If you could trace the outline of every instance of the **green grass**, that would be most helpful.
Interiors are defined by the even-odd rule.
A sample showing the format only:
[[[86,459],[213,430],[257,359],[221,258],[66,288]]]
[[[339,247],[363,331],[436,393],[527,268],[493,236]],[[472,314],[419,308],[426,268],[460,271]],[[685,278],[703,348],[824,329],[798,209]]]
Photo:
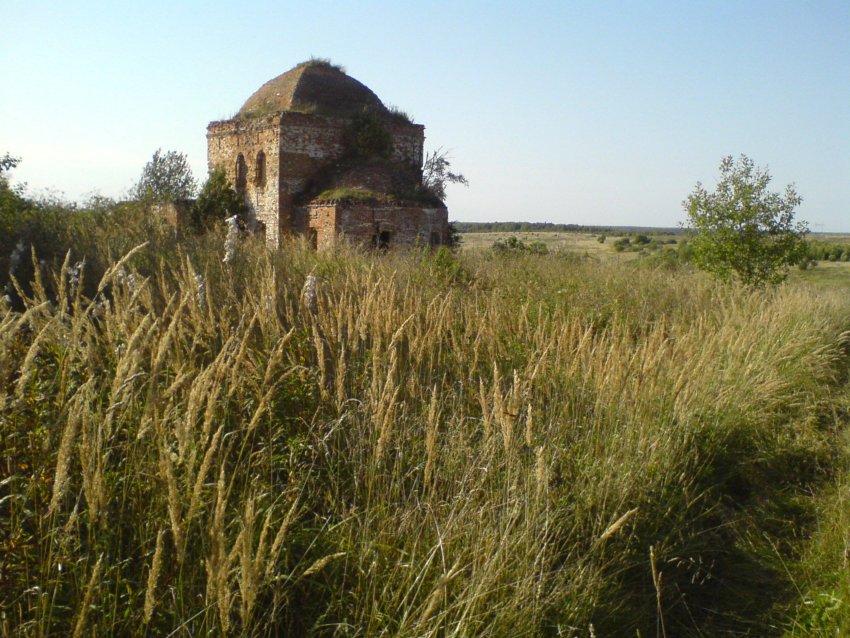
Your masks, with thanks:
[[[844,262],[819,262],[817,266],[810,267],[804,271],[792,271],[792,281],[797,281],[826,290],[841,290],[846,292],[850,292],[850,263]]]
[[[338,188],[328,189],[318,194],[314,199],[317,201],[375,201],[382,202],[387,200],[388,196],[387,194],[360,188],[347,188]]]
[[[845,469],[846,376],[850,300],[842,288],[799,281],[762,293],[718,284],[689,269],[653,269],[640,260],[590,259],[565,251],[502,257],[489,250],[391,252],[383,257],[344,246],[318,254],[296,240],[273,254],[250,239],[224,264],[222,233],[181,239],[131,216],[116,225],[68,235],[72,254],[35,267],[15,309],[0,303],[0,635],[166,635],[178,628],[191,635],[490,636],[590,635],[654,636],[663,621],[668,636],[775,635],[817,623],[827,627],[847,599],[834,548],[844,540],[846,489],[832,485]],[[81,284],[68,273],[84,249],[88,255]]]

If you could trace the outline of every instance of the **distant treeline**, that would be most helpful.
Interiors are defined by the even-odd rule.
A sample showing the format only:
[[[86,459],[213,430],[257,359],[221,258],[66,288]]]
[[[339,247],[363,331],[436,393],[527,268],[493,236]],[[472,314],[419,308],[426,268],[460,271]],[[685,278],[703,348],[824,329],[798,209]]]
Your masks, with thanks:
[[[559,224],[547,222],[456,222],[452,224],[458,233],[509,232],[611,232],[612,228],[608,227],[588,226],[573,224]]]
[[[580,232],[621,236],[629,233],[640,232],[648,234],[683,234],[686,230],[682,228],[671,228],[632,226],[591,226],[576,224],[565,224],[546,222],[466,222],[454,221],[452,224],[457,233],[474,233],[497,232],[503,233],[518,232]]]

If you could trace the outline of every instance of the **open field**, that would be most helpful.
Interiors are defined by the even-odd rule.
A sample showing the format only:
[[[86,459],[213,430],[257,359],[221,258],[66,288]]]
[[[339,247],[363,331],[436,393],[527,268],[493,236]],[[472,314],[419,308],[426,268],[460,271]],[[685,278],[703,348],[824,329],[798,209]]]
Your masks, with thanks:
[[[618,252],[614,249],[614,243],[623,236],[634,238],[639,233],[625,233],[621,235],[606,235],[604,244],[599,242],[600,234],[583,232],[476,232],[461,234],[461,250],[472,251],[489,249],[497,242],[515,237],[526,243],[537,242],[544,244],[549,251],[564,251],[605,261],[626,262],[637,258],[641,255],[638,250]],[[803,272],[793,269],[791,275],[791,281],[805,282],[828,288],[833,287],[850,290],[850,262],[840,262],[820,261],[818,265]],[[678,243],[686,241],[686,235],[661,232],[655,233],[644,231],[650,239],[664,243],[664,249],[675,249]],[[850,246],[850,234],[818,234],[812,236],[812,241]]]
[[[515,233],[483,232],[481,233],[466,233],[461,235],[462,241],[460,246],[464,249],[474,249],[489,248],[497,241],[506,239],[513,236],[519,237],[524,241],[538,241],[543,243],[551,250],[564,250],[573,251],[581,254],[586,253],[596,256],[602,256],[613,252],[609,245],[601,244],[597,241],[598,235],[589,233],[571,232],[541,232]]]
[[[125,219],[118,232],[103,225],[73,245],[89,250],[80,280],[73,266],[79,255],[38,268],[21,307],[0,306],[0,575],[0,635],[321,635],[652,636],[741,635],[832,635],[849,624],[847,571],[810,567],[842,564],[845,470],[850,299],[844,286],[845,263],[794,274],[795,281],[775,291],[755,292],[718,284],[687,268],[652,268],[640,260],[582,259],[596,239],[576,238],[579,254],[497,256],[490,251],[367,253],[344,247],[318,254],[296,241],[275,254],[247,240],[225,264],[222,234],[182,239]]]
[[[462,234],[461,248],[465,250],[489,248],[496,242],[512,237],[516,237],[526,242],[541,242],[551,251],[566,251],[603,259],[614,258],[618,260],[627,260],[633,258],[637,253],[625,252],[618,253],[614,250],[613,243],[621,237],[612,235],[606,236],[604,244],[599,242],[599,234],[579,232],[485,232],[481,233],[466,233]],[[660,234],[652,236],[664,241],[682,238],[669,234]]]

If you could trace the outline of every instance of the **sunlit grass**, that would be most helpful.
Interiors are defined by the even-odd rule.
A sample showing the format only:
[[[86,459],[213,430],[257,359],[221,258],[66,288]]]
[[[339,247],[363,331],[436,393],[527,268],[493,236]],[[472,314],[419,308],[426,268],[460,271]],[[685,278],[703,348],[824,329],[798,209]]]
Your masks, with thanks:
[[[714,635],[781,624],[794,589],[783,566],[811,524],[810,494],[834,469],[840,382],[846,366],[840,336],[850,323],[848,297],[795,284],[762,294],[719,285],[697,273],[659,270],[563,254],[499,258],[488,251],[369,254],[345,247],[319,254],[294,241],[275,254],[248,240],[225,265],[221,237],[211,236],[175,246],[154,242],[106,263],[88,287],[68,281],[69,262],[46,270],[20,309],[0,307],[0,451],[2,482],[0,626],[4,635],[142,635],[227,633],[233,635],[588,635],[653,635],[662,618],[668,635]],[[304,288],[309,276],[315,279],[315,296]]]

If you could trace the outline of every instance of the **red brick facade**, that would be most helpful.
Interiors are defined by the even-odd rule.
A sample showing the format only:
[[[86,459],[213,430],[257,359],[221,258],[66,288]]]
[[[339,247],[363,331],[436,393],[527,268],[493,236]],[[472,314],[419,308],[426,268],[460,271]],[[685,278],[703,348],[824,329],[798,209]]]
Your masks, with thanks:
[[[328,175],[347,155],[347,136],[353,120],[344,114],[323,114],[290,110],[284,110],[264,115],[241,114],[230,120],[210,123],[207,130],[209,169],[221,167],[238,192],[243,193],[255,218],[264,228],[268,245],[278,248],[285,233],[305,234],[313,239],[318,248],[329,246],[342,236],[364,244],[381,244],[383,236],[390,244],[443,243],[447,238],[447,212],[444,206],[401,201],[397,203],[368,205],[359,203],[304,201],[305,193],[318,175]],[[391,150],[387,161],[417,172],[420,178],[423,159],[424,127],[395,117],[384,116],[385,109],[382,113],[382,125],[391,140]],[[349,83],[356,81],[341,74]],[[280,77],[284,79],[298,68]]]

